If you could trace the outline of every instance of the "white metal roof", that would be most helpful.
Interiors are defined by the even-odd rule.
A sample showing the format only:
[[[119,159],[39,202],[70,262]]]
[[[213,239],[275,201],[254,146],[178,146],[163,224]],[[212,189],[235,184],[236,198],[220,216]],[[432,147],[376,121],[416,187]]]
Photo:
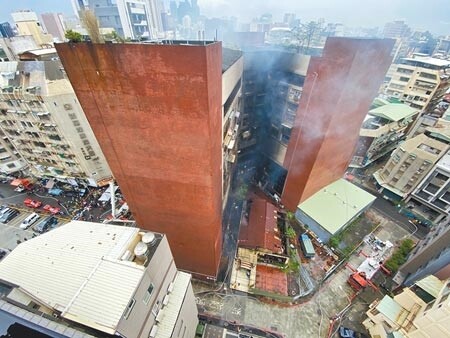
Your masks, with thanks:
[[[29,50],[22,53],[30,53],[35,55],[38,56],[50,54],[55,54],[57,53],[55,48],[41,48],[43,49],[39,49]]]
[[[174,285],[172,293],[169,294],[169,299],[168,304],[164,307],[162,309],[163,312],[160,323],[158,325],[157,338],[171,338],[177,320],[187,291],[190,283],[191,276],[190,274],[178,271],[174,281]]]
[[[62,312],[62,316],[109,333],[113,333],[126,306],[142,277],[145,267],[129,262],[119,261],[130,244],[138,235],[139,229],[127,227],[78,221],[73,221],[65,225],[21,244],[8,255],[0,264],[0,276],[4,280],[17,285],[23,290],[48,306]]]
[[[450,61],[446,60],[443,60],[431,57],[415,57],[413,58],[404,58],[404,60],[409,61],[416,61],[432,65],[440,67],[446,67],[450,66]]]

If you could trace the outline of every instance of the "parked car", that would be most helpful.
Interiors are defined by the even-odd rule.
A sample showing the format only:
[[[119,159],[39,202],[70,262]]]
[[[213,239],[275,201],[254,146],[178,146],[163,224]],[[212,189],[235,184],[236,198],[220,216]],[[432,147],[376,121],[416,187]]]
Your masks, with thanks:
[[[35,208],[39,208],[42,204],[42,202],[37,200],[34,200],[30,198],[26,198],[24,201],[24,204],[28,207]]]
[[[55,217],[53,216],[49,216],[47,217],[38,223],[34,226],[34,230],[38,232],[38,233],[42,233],[46,232],[49,228],[57,224],[58,223],[58,219]]]
[[[55,215],[59,213],[61,209],[58,207],[54,207],[48,204],[43,207],[44,212],[45,211],[47,211]]]
[[[1,205],[3,206],[0,206],[0,215],[2,215],[9,210],[11,209],[7,206],[5,205]]]
[[[0,217],[0,222],[4,223],[5,224],[9,222],[11,220],[18,216],[21,213],[16,209],[11,209],[9,210],[3,214],[1,218]]]
[[[339,334],[341,338],[368,338],[367,336],[361,333],[357,332],[354,331],[354,330],[341,326],[339,329]]]
[[[26,229],[36,222],[40,217],[39,214],[35,213],[32,213],[24,219],[22,223],[20,224],[20,228],[22,229]]]

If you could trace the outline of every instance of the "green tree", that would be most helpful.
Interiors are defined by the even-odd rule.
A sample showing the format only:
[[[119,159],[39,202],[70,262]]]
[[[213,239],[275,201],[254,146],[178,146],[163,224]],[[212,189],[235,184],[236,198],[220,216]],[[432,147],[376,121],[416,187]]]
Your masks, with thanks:
[[[110,33],[108,33],[104,35],[105,39],[108,40],[122,43],[126,41],[114,30]]]
[[[405,262],[408,255],[410,253],[414,246],[414,242],[410,239],[406,239],[404,240],[403,240],[399,247],[395,250],[391,257],[386,261],[385,266],[388,269],[393,273],[397,272],[400,266]]]
[[[75,31],[71,30],[67,30],[65,33],[65,38],[69,40],[69,42],[81,42],[82,40],[82,35],[79,33]]]
[[[291,239],[295,238],[296,237],[296,233],[294,229],[292,227],[288,227],[286,231],[286,236]]]

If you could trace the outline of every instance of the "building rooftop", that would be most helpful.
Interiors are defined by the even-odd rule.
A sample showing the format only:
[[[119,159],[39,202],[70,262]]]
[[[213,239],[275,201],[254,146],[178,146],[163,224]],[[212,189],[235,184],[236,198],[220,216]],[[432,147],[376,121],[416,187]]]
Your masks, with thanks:
[[[24,54],[27,53],[32,54],[36,56],[48,55],[53,54],[57,54],[57,52],[55,48],[40,48],[42,49],[29,50],[22,53],[20,54]]]
[[[22,243],[0,263],[0,275],[3,280],[16,285],[24,292],[40,303],[60,313],[59,316],[113,335],[127,305],[143,275],[145,267],[142,263],[126,260],[127,253],[131,253],[143,234],[138,228],[134,228],[78,221],[74,221],[42,235]]]
[[[434,163],[435,161],[443,155],[441,152],[447,150],[448,146],[447,144],[440,141],[427,136],[424,134],[420,134],[407,140],[400,145],[401,149],[402,149],[409,153],[413,153],[417,156],[419,156],[424,159],[428,159]],[[436,128],[431,128],[432,130]],[[427,128],[428,131],[430,128]]]
[[[433,127],[427,127],[426,129],[429,133],[429,135],[433,137],[441,140],[447,143],[450,143],[450,121],[440,118],[437,122]]]
[[[173,283],[173,291],[170,295],[167,306],[164,307],[159,324],[157,334],[158,332],[157,338],[170,338],[174,336],[172,334],[182,305],[185,298],[186,293],[189,288],[191,278],[190,274],[179,271],[177,274]]]
[[[367,192],[344,179],[339,179],[317,192],[299,205],[298,208],[318,223],[322,227],[330,233],[335,234],[353,218],[374,201],[376,197]]]
[[[398,103],[387,103],[377,108],[370,110],[369,113],[371,115],[381,117],[388,120],[395,122],[399,121],[408,117],[412,116],[418,112],[417,109],[412,108],[404,104]]]
[[[394,323],[398,323],[401,315],[404,311],[404,310],[394,299],[387,295],[385,295],[383,299],[380,301],[376,307],[376,309],[392,322]]]
[[[429,294],[435,298],[437,298],[440,292],[444,286],[446,284],[436,277],[432,275],[430,275],[416,282],[415,285],[416,285]]]
[[[238,60],[242,57],[243,53],[240,51],[227,48],[222,48],[222,73],[223,73],[227,70]]]
[[[448,152],[438,161],[437,166],[438,167],[445,170],[450,171],[450,153]]]
[[[248,224],[242,224],[239,235],[239,244],[244,247],[259,248],[268,250],[273,253],[281,253],[283,252],[281,244],[280,234],[278,233],[277,222],[277,208],[273,205],[264,199],[255,195],[254,195],[249,216]]]
[[[31,312],[13,304],[9,303],[4,300],[0,299],[0,334],[3,337],[22,337],[45,338],[49,337],[56,338],[72,337],[81,338],[93,338],[96,337],[71,326],[67,322],[57,321],[50,317],[52,316],[47,316]],[[8,331],[11,335],[7,335]]]
[[[424,57],[416,56],[418,57],[408,58],[403,58],[402,60],[409,62],[415,62],[422,63],[428,65],[434,66],[439,68],[443,68],[450,67],[450,61],[446,60],[439,59],[431,57]]]

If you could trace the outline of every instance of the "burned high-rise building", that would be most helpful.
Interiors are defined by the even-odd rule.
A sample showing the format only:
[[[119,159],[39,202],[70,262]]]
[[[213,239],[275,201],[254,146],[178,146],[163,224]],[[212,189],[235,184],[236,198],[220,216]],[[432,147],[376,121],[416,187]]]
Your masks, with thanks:
[[[241,155],[255,170],[255,182],[267,193],[278,199],[290,210],[295,210],[298,204],[306,199],[323,187],[342,177],[351,159],[361,124],[391,62],[390,52],[393,45],[393,40],[328,38],[321,57],[312,57],[296,54],[262,50],[247,51],[244,55],[245,64],[244,77],[244,105],[243,126],[241,130]]]

